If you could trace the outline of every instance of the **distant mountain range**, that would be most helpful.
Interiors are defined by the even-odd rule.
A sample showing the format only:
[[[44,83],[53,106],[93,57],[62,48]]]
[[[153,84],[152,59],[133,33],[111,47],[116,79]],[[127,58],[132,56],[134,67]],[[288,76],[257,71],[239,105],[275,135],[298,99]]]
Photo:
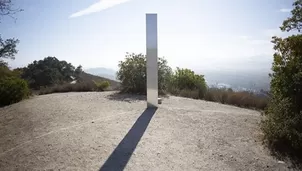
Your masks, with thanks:
[[[83,70],[85,71],[85,72],[90,74],[99,76],[112,80],[117,81],[116,76],[116,71],[112,69],[100,67],[96,67],[98,68],[91,68]]]

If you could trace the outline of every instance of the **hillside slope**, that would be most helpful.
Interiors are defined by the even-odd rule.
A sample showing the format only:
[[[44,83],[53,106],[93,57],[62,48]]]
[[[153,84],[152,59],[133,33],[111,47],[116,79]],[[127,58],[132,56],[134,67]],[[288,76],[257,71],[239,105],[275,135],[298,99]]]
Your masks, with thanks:
[[[0,108],[0,170],[100,170],[200,170],[288,170],[288,164],[280,163],[270,155],[262,145],[260,138],[261,134],[259,129],[260,115],[257,111],[249,110],[205,101],[174,97],[165,98],[157,111],[146,110],[145,96],[135,96],[117,95],[112,92],[87,92],[85,93],[74,93],[54,94],[38,96],[4,108]]]
[[[113,80],[116,80],[116,71],[112,69],[108,68],[100,67],[96,67],[98,68],[91,68],[83,70],[85,71],[85,72],[90,74],[99,76]]]
[[[112,80],[102,77],[94,75],[84,72],[83,71],[80,75],[81,80],[85,82],[92,82],[93,80],[96,81],[107,81],[109,82],[112,89],[115,90],[118,88],[119,88],[120,84],[120,83],[114,80]]]

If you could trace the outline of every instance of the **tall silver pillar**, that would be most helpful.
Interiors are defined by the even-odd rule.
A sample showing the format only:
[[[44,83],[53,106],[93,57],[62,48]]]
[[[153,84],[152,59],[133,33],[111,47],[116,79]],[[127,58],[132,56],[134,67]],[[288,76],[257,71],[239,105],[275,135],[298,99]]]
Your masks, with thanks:
[[[157,108],[158,106],[158,55],[157,34],[157,14],[146,14],[146,44],[147,50],[146,54],[147,60],[147,107],[150,108]]]

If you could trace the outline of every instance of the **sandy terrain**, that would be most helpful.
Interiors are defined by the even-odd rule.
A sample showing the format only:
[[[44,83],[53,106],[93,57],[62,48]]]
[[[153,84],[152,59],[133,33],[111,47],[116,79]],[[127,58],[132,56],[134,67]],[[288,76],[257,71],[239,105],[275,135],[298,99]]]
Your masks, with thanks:
[[[38,96],[4,108],[0,108],[0,170],[110,170],[152,170],[156,171],[183,170],[271,170],[288,170],[288,164],[279,162],[270,155],[261,143],[259,126],[260,118],[260,112],[214,103],[171,96],[164,100],[157,110],[145,110],[146,104],[142,97],[136,96],[127,97],[115,95],[111,92],[100,93],[90,92],[88,93],[72,93]]]

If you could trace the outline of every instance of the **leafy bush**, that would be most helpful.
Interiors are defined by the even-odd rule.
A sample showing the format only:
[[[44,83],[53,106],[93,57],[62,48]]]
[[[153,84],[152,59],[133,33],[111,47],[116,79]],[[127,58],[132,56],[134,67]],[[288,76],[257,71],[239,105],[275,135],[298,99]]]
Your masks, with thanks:
[[[203,99],[207,89],[207,86],[203,75],[199,75],[195,74],[193,70],[187,69],[183,69],[177,68],[175,72],[171,77],[171,79],[169,85],[169,90],[172,94],[177,95],[188,97],[189,96],[196,99]]]
[[[0,34],[0,106],[8,105],[14,103],[18,102],[25,98],[29,96],[30,92],[28,88],[27,82],[24,80],[20,79],[20,74],[22,73],[17,70],[11,71],[8,67],[8,63],[3,59],[15,59],[15,55],[16,55],[18,51],[16,47],[20,40],[16,39],[9,39],[3,40]],[[4,11],[8,11],[8,15],[9,13],[10,5],[10,1],[6,2],[3,3],[8,3],[8,7],[4,9]],[[1,11],[3,12],[3,8]]]
[[[270,146],[276,149],[288,149],[287,152],[293,152],[299,154],[302,158],[302,104],[301,106],[302,98],[302,49],[301,51],[302,43],[302,35],[294,35],[296,36],[291,36],[285,39],[277,38],[274,39],[275,44],[275,48],[277,51],[274,56],[274,60],[272,69],[273,71],[271,83],[272,101],[270,104],[268,109],[265,114],[266,118],[263,122],[262,127],[267,141]]]
[[[275,151],[287,154],[291,157],[297,157],[302,159],[302,91],[302,34],[294,35],[284,38],[273,37],[274,48],[275,50],[274,59],[272,67],[271,82],[271,93],[272,99],[265,113],[265,116],[262,122],[262,129],[264,133],[264,137],[269,146]],[[296,0],[293,5],[292,16],[285,20],[280,28],[284,31],[289,31],[295,29],[300,33],[302,26],[302,0]]]
[[[132,53],[132,54],[127,53],[126,55],[126,59],[124,61],[120,61],[118,67],[119,65],[119,70],[117,73],[117,79],[121,81],[122,91],[122,92],[133,93],[142,94],[146,94],[146,56],[142,54],[136,54]],[[172,73],[172,69],[167,65],[167,61],[166,60],[162,58],[158,58],[158,87],[159,93],[164,93],[167,88],[170,77]]]
[[[42,86],[52,86],[58,84],[62,84],[71,82],[73,80],[72,77],[77,78],[82,71],[82,67],[80,66],[76,68],[70,63],[68,63],[65,61],[61,61],[59,60],[55,57],[47,57],[42,60],[36,61],[35,61],[24,68],[22,68],[22,78],[28,81],[29,82],[29,86],[34,89],[38,89]]]
[[[5,78],[1,78],[0,81],[0,106],[9,105],[20,101],[28,97],[29,93],[29,89],[26,81],[16,77],[7,77]]]
[[[109,87],[110,85],[111,84],[107,81],[94,81],[93,79],[93,81],[96,86],[98,91],[103,91]]]
[[[258,109],[262,110],[266,108],[268,100],[268,96],[258,96],[252,93],[248,92],[235,92],[231,89],[224,89],[212,88],[208,89],[203,75],[198,75],[193,71],[189,69],[183,69],[177,68],[174,74],[171,69],[167,64],[167,61],[159,57],[159,93],[163,93],[167,92],[179,96],[196,99],[204,99],[210,101],[218,102],[224,104],[228,104],[248,108]],[[119,70],[117,74],[118,79],[121,80],[122,92],[133,93],[146,94],[146,56],[141,54],[127,54],[125,61],[121,61],[119,64]],[[99,83],[94,83],[99,87]]]
[[[265,118],[262,122],[261,127],[264,133],[264,137],[269,146],[273,150],[277,150],[278,154],[280,152],[284,154],[301,158],[302,148],[302,136],[301,132],[302,118],[302,112],[297,113],[293,110],[294,106],[292,103],[290,98],[278,99],[274,98],[270,103],[268,109],[265,113]]]
[[[0,79],[10,77],[20,77],[21,73],[20,71],[16,70],[11,71],[6,65],[2,65],[1,67],[0,65]]]

